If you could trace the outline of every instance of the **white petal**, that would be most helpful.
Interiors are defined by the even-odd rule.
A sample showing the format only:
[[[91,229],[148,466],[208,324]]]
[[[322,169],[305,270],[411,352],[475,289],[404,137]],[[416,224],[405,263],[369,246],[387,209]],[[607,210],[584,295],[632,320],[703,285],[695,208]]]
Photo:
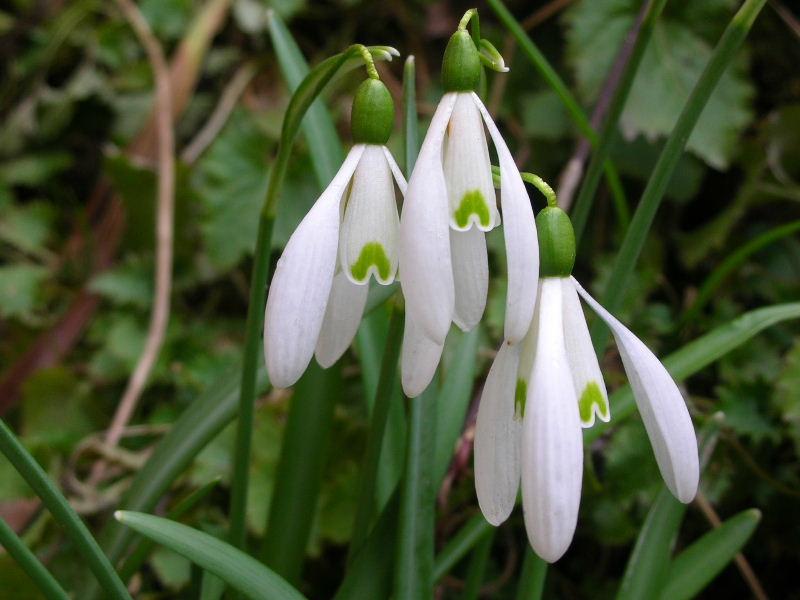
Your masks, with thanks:
[[[574,285],[571,279],[565,278],[562,280],[564,332],[566,349],[575,390],[578,398],[579,412],[583,427],[591,427],[595,421],[595,414],[604,422],[610,421],[610,411],[607,393],[581,304]]]
[[[487,143],[480,114],[469,93],[459,93],[448,125],[444,148],[444,170],[448,193],[450,212],[450,227],[460,231],[465,231],[474,225],[484,231],[489,231],[499,223],[499,219]]]
[[[532,207],[523,182],[509,150],[491,117],[477,95],[473,93],[472,96],[483,116],[498,155],[501,177],[500,182],[501,186],[500,199],[503,216],[505,242],[508,270],[508,288],[506,301],[505,332],[505,339],[513,343],[519,341],[527,332],[533,313],[537,290],[539,267],[539,256],[538,241]]]
[[[339,171],[291,236],[277,265],[271,282],[265,311],[264,344],[265,361],[270,379],[274,387],[287,387],[293,385],[305,370],[314,352],[330,292],[336,261],[339,233],[340,201],[364,150],[363,144],[352,148]]]
[[[491,367],[482,392],[477,417],[474,444],[474,463],[476,492],[481,511],[488,522],[496,526],[504,522],[513,510],[520,481],[520,453],[521,415],[515,416],[515,396],[519,358],[519,347],[503,343]]]
[[[659,468],[667,486],[675,497],[682,502],[688,503],[695,497],[699,480],[699,462],[696,436],[686,404],[676,384],[661,362],[637,337],[587,293],[573,278],[575,289],[611,329],[616,340],[634,395],[640,413],[651,441]]]
[[[405,395],[413,398],[423,393],[432,380],[441,357],[443,345],[431,340],[415,321],[411,313],[406,312],[405,319],[403,343],[401,357],[401,377],[402,385]]]
[[[450,253],[447,193],[441,159],[444,132],[456,98],[456,94],[450,93],[442,97],[422,145],[415,167],[409,181],[400,222],[400,255],[401,283],[406,303],[406,312],[414,315],[418,326],[434,341],[439,344],[443,343],[452,321],[454,302],[454,286]]]
[[[382,148],[398,187],[402,195],[405,196],[407,189],[407,183],[402,171],[397,164],[393,156],[387,147],[383,146]]]
[[[548,562],[554,562],[560,558],[570,545],[576,526],[580,500],[583,463],[582,436],[577,403],[564,345],[562,315],[561,280],[547,277],[541,284],[537,348],[525,408],[521,457],[524,518],[529,540],[536,553]]]
[[[355,171],[345,210],[340,241],[340,259],[342,269],[353,283],[367,284],[371,274],[380,284],[387,285],[393,282],[397,270],[398,258],[399,219],[391,170],[381,146],[367,145]]]
[[[458,327],[465,331],[469,331],[481,320],[486,304],[489,278],[486,240],[484,232],[474,227],[467,231],[451,231],[450,238],[451,255],[455,290],[454,321]]]
[[[334,276],[321,331],[316,346],[315,355],[318,362],[324,369],[333,365],[349,347],[357,331],[362,318],[370,286],[352,283],[343,271],[341,271]]]

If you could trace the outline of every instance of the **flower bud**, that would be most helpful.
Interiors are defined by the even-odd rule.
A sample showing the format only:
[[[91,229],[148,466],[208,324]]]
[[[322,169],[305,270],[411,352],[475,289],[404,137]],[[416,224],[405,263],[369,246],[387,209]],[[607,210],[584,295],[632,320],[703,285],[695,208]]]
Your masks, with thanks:
[[[575,262],[576,250],[574,232],[570,219],[563,210],[555,206],[549,206],[541,211],[536,218],[536,223],[539,240],[540,264],[540,277],[568,277],[571,273]]]
[[[445,51],[442,67],[442,82],[445,92],[459,92],[474,91],[479,84],[482,68],[479,52],[469,34],[466,30],[458,30],[451,36]]]
[[[393,129],[395,112],[393,100],[387,87],[378,79],[367,79],[359,85],[353,101],[351,115],[351,132],[354,143],[374,144],[383,145],[387,142]]]

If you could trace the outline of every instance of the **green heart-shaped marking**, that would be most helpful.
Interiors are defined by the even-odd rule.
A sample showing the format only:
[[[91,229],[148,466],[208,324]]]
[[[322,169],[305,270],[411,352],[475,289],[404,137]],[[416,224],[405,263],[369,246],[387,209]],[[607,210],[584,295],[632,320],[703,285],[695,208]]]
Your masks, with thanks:
[[[371,266],[375,267],[380,278],[385,281],[389,279],[391,272],[391,264],[384,248],[379,242],[370,242],[365,244],[362,248],[358,258],[350,267],[351,274],[354,279],[359,282],[363,282],[367,279]]]
[[[579,400],[579,412],[582,423],[587,424],[592,421],[593,406],[597,404],[599,414],[606,420],[609,416],[609,408],[607,399],[603,395],[597,382],[593,381],[587,384],[582,393]]]
[[[477,189],[466,192],[463,196],[459,205],[454,214],[455,221],[459,227],[464,228],[468,225],[471,215],[475,214],[478,218],[480,225],[485,228],[489,227],[491,223],[491,216],[488,204],[480,190]]]

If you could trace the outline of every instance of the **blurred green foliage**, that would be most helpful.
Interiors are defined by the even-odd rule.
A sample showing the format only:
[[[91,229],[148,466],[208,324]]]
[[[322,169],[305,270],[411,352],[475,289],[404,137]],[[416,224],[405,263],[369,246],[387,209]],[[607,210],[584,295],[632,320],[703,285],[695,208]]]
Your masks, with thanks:
[[[147,123],[152,104],[153,76],[135,36],[110,3],[13,1],[0,10],[0,378],[6,418],[54,478],[63,482],[96,528],[107,518],[107,505],[77,484],[98,452],[91,435],[107,425],[142,348],[152,299],[155,178],[151,163],[126,152]],[[222,128],[195,162],[178,164],[173,308],[166,341],[134,421],[145,427],[122,442],[130,461],[104,493],[117,499],[131,469],[140,464],[160,429],[239,359],[246,308],[249,265],[260,207],[288,95],[266,35],[266,9],[281,13],[311,64],[355,42],[389,44],[416,57],[423,122],[441,93],[437,72],[446,39],[466,3],[237,0],[202,63],[199,82],[176,122],[179,151],[205,126],[237,68],[252,59],[260,66]],[[660,355],[751,308],[800,298],[800,239],[788,237],[760,251],[733,272],[693,321],[680,321],[712,269],[747,240],[800,216],[800,43],[775,12],[768,9],[761,15],[736,66],[726,73],[690,139],[619,315]],[[686,388],[698,423],[724,412],[720,438],[702,487],[723,518],[755,505],[765,515],[752,544],[744,549],[762,583],[774,597],[798,597],[792,569],[800,558],[796,509],[800,486],[800,328],[791,322],[775,326],[691,379]],[[579,528],[569,555],[548,574],[546,593],[553,597],[604,598],[613,596],[642,522],[661,484],[641,421],[632,418],[590,446]],[[637,198],[683,103],[737,2],[675,0],[667,4],[632,90],[612,152],[630,199]],[[334,433],[311,539],[303,591],[313,598],[329,597],[340,581],[354,511],[358,468],[368,423],[368,406],[354,351],[343,358],[344,394],[335,411]],[[532,29],[532,35],[590,111],[640,5],[632,0],[582,0]],[[577,135],[556,97],[517,56],[508,75],[489,75],[489,103],[524,167],[555,183],[574,148]],[[253,540],[263,535],[290,395],[274,392],[257,406],[247,523]],[[30,492],[5,461],[0,460],[0,514],[26,522],[23,536],[66,586],[75,580],[72,551],[48,516],[25,513]],[[222,486],[190,516],[193,526],[219,536],[224,530],[234,431],[228,427],[199,456],[175,489],[174,496],[222,475]],[[622,236],[606,188],[601,188],[576,267],[581,280],[601,290]],[[301,141],[289,170],[273,241],[276,253],[319,193],[307,146]],[[485,572],[495,598],[513,598],[524,539],[519,510],[496,538]],[[142,598],[187,597],[197,575],[185,559],[158,548],[137,582]],[[138,5],[170,55],[206,3],[200,0],[142,0]],[[470,460],[454,473],[437,515],[440,542],[476,511]],[[480,334],[476,372],[482,377],[502,329],[505,281],[492,280],[486,323]],[[347,75],[325,98],[342,134],[347,131],[349,98],[359,75]],[[14,589],[16,598],[37,597],[30,583],[6,555],[0,556],[0,589]],[[706,597],[747,595],[746,586],[731,566],[704,593]],[[51,354],[53,342],[37,345],[41,335],[63,340],[77,305],[92,315],[66,347]],[[710,529],[700,512],[690,509],[677,546],[682,547]],[[467,560],[441,583],[445,597],[457,597],[467,573]],[[609,354],[603,364],[610,389],[625,381],[617,355]],[[504,273],[502,239],[496,233],[488,237],[494,273]],[[505,34],[484,10],[482,32],[502,50]],[[521,19],[546,3],[509,2],[509,8]],[[45,362],[20,378],[14,370],[32,354]],[[385,67],[389,83],[398,81],[400,65]],[[81,290],[96,294],[100,304],[88,308]],[[508,86],[492,96],[504,76]],[[114,209],[124,224],[115,230]]]

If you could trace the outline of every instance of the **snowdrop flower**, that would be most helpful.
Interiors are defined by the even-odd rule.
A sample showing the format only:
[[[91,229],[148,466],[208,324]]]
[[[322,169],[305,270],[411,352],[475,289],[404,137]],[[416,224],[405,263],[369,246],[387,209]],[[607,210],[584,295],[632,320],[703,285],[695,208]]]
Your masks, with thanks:
[[[329,367],[345,352],[355,335],[365,307],[370,277],[382,285],[390,285],[397,275],[399,223],[394,184],[405,194],[406,182],[386,145],[394,123],[394,107],[390,92],[375,74],[360,85],[354,98],[351,123],[354,144],[336,175],[291,236],[276,267],[267,299],[264,332],[264,354],[270,380],[275,387],[290,387],[300,378],[314,354],[322,367]]]
[[[442,81],[445,92],[434,114],[409,181],[400,223],[399,247],[401,282],[406,304],[406,326],[402,359],[402,381],[405,393],[411,397],[419,395],[428,385],[436,368],[451,321],[464,331],[472,329],[482,317],[486,303],[489,277],[485,233],[501,224],[493,183],[485,126],[497,152],[500,169],[500,196],[508,269],[508,289],[506,301],[505,338],[510,345],[521,341],[529,327],[536,298],[538,263],[538,245],[532,209],[522,180],[507,146],[485,107],[475,92],[481,75],[481,55],[464,27],[474,11],[469,11],[446,47],[442,70]],[[497,69],[506,69],[499,61],[493,61]]]
[[[606,422],[611,418],[608,397],[580,303],[579,296],[611,327],[663,478],[674,497],[687,504],[695,496],[699,478],[698,449],[691,418],[677,385],[656,356],[628,329],[598,303],[571,276],[575,255],[574,232],[566,213],[552,205],[539,213],[536,222],[541,244],[541,279],[534,318],[523,343],[517,346],[502,345],[491,368],[481,397],[476,427],[474,450],[476,491],[481,510],[488,521],[496,526],[506,520],[512,511],[521,481],[524,518],[530,543],[537,554],[550,563],[559,559],[569,547],[576,527],[582,483],[583,455],[581,427],[591,427],[597,418]]]

